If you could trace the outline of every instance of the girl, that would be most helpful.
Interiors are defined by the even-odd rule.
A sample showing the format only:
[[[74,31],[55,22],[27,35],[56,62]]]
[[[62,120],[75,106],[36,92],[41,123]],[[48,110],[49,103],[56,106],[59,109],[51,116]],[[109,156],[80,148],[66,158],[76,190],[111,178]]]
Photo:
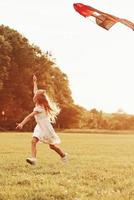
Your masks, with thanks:
[[[48,146],[57,153],[59,154],[63,162],[66,162],[68,158],[67,153],[66,153],[57,145],[60,143],[60,139],[58,135],[55,132],[51,124],[51,122],[55,122],[55,118],[59,112],[59,110],[54,103],[52,105],[45,92],[45,90],[37,89],[37,79],[35,75],[33,76],[34,90],[34,95],[33,100],[35,104],[35,107],[32,113],[27,116],[22,122],[17,125],[16,129],[22,129],[25,124],[34,116],[37,124],[34,129],[33,135],[31,143],[31,157],[26,159],[27,162],[32,165],[36,164],[36,146],[39,140],[50,145]]]

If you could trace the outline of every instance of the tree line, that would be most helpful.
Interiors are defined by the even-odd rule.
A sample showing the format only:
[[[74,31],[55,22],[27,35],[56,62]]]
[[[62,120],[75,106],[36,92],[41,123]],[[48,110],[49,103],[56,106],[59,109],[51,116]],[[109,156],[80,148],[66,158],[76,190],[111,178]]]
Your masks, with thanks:
[[[16,126],[16,123],[21,121],[28,113],[32,111],[34,105],[32,101],[33,93],[33,88],[32,77],[34,73],[38,78],[38,82],[39,88],[43,88],[46,89],[50,97],[59,104],[61,111],[54,126],[59,129],[70,128],[83,128],[110,129],[114,130],[119,129],[134,129],[134,116],[129,115],[122,113],[106,114],[101,111],[97,111],[95,108],[88,110],[78,105],[76,105],[72,97],[71,91],[69,85],[69,81],[67,76],[56,64],[55,60],[52,56],[48,51],[42,52],[40,48],[35,45],[30,43],[27,38],[26,38],[15,30],[1,24],[0,29],[0,130],[14,130]],[[34,119],[25,126],[24,130],[32,130],[35,122],[34,123]]]

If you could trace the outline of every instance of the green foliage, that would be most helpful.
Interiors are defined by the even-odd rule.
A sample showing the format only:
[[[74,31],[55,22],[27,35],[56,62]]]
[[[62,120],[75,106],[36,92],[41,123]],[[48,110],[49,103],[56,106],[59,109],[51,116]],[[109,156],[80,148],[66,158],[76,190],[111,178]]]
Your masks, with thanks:
[[[83,122],[81,128],[96,129],[100,129],[117,130],[134,130],[134,116],[124,113],[108,113],[110,114],[106,113],[101,112],[103,111],[98,111],[94,108],[89,111],[86,111],[83,116]]]
[[[71,105],[69,105],[62,107],[62,112],[59,114],[57,122],[58,126],[58,128],[75,128],[80,127],[80,125],[82,114],[82,110],[79,106],[73,105],[69,104]]]
[[[15,128],[15,122],[22,120],[25,115],[29,113],[33,108],[32,95],[33,88],[32,81],[32,77],[35,72],[39,80],[39,87],[48,90],[49,94],[54,100],[58,102],[59,106],[61,107],[68,104],[73,104],[73,100],[71,96],[71,92],[69,88],[68,79],[66,75],[57,67],[53,60],[51,55],[48,52],[44,53],[37,47],[34,45],[29,44],[28,40],[16,31],[2,25],[0,28],[0,98],[0,126],[5,128],[11,130]],[[30,130],[32,125],[33,127],[33,123],[29,123],[29,125]]]

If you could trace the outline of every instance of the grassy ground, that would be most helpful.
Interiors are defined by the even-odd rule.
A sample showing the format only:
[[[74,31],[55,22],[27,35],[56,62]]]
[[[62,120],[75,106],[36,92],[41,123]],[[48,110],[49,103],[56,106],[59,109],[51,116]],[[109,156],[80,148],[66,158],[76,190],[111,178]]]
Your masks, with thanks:
[[[67,151],[70,155],[70,159],[68,164],[63,164],[57,155],[44,144],[38,144],[38,162],[36,166],[31,166],[25,163],[25,158],[30,155],[30,147],[31,133],[1,133],[0,136],[0,200],[134,200],[134,135],[130,134],[120,135],[121,134],[116,135],[96,134],[67,134],[59,133],[62,140],[61,147]]]

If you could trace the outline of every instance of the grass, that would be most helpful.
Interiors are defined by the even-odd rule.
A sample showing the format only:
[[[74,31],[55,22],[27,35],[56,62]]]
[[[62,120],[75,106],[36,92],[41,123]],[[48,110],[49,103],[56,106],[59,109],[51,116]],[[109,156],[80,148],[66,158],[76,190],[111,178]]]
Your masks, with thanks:
[[[134,135],[130,134],[117,134],[119,135],[111,134],[71,134],[59,133],[62,141],[61,147],[69,153],[70,159],[68,164],[63,164],[57,155],[44,144],[38,144],[38,162],[36,166],[30,166],[25,162],[25,158],[30,155],[30,147],[31,133],[0,133],[0,200],[134,200]]]

